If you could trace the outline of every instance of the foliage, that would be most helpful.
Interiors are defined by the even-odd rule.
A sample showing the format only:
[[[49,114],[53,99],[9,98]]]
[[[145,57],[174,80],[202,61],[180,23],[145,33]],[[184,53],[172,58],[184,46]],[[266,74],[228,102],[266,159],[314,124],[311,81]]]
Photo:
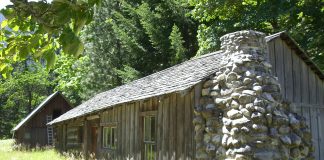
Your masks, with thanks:
[[[171,49],[174,53],[172,54],[175,55],[171,57],[171,64],[176,64],[185,60],[186,60],[185,57],[186,48],[183,45],[184,41],[179,29],[175,24],[172,29],[172,31],[169,37],[171,44]]]
[[[94,5],[99,3],[99,0],[76,0],[72,1],[68,0],[55,0],[51,3],[46,3],[46,1],[31,2],[19,0],[10,0],[14,4],[1,11],[7,19],[2,21],[0,29],[0,40],[4,42],[0,47],[0,72],[6,77],[13,69],[12,64],[23,60],[30,56],[37,60],[46,59],[48,69],[54,65],[56,55],[55,52],[62,49],[64,53],[78,57],[83,51],[84,46],[79,37],[79,33],[82,28],[92,20],[93,8]]]
[[[28,114],[50,93],[51,85],[52,85],[49,79],[49,74],[41,65],[37,64],[30,60],[27,60],[20,63],[15,64],[15,69],[12,74],[12,78],[8,79],[0,79],[0,112],[5,114],[0,114],[0,132],[1,138],[11,136],[10,131],[18,122]]]
[[[56,85],[55,86],[54,90],[59,91],[66,97],[73,106],[77,106],[78,105],[82,102],[83,98],[81,97],[84,90],[86,90],[82,86],[83,79],[89,71],[89,67],[85,64],[89,64],[89,58],[88,56],[84,56],[77,59],[73,57],[65,55],[60,55],[54,67],[55,80],[54,81]]]
[[[76,158],[71,155],[61,155],[52,148],[41,149],[23,150],[14,150],[14,140],[12,139],[7,139],[5,140],[0,140],[0,159],[3,160],[11,160],[15,159],[20,160],[42,160],[46,159],[57,160],[77,160],[77,158]]]
[[[267,33],[273,33],[285,30],[289,32],[298,43],[309,52],[314,60],[324,69],[324,55],[323,38],[324,34],[322,26],[324,22],[324,5],[322,1],[311,1],[297,0],[283,1],[279,0],[269,1],[250,0],[236,1],[222,0],[218,1],[210,0],[190,0],[190,5],[195,8],[190,12],[194,18],[200,22],[198,33],[199,50],[198,55],[210,52],[219,49],[219,37],[227,33],[245,29],[249,29],[261,31]]]
[[[121,1],[113,0],[102,1],[101,7],[95,7],[95,10],[93,22],[88,25],[83,33],[83,37],[85,42],[85,54],[90,56],[90,72],[85,78],[84,86],[86,89],[85,94],[89,96],[99,92],[107,90],[143,76],[147,75],[181,62],[185,59],[188,59],[193,56],[197,49],[196,33],[197,23],[185,14],[190,11],[184,2],[174,0],[168,1],[135,1],[125,0]]]
[[[120,77],[122,79],[122,83],[128,83],[136,79],[140,76],[140,73],[138,71],[131,67],[126,65],[124,65],[122,70],[117,70],[116,68],[116,72],[119,78]]]

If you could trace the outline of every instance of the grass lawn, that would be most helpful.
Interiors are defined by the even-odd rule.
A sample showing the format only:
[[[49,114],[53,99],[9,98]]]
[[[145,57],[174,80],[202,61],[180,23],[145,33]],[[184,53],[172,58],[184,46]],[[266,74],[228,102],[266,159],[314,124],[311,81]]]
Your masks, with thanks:
[[[12,149],[12,145],[14,141],[11,139],[7,139],[9,140],[0,140],[0,160],[65,160],[69,159],[65,157],[54,151],[56,150],[53,149],[49,149],[41,151],[40,150],[34,151],[16,151]]]

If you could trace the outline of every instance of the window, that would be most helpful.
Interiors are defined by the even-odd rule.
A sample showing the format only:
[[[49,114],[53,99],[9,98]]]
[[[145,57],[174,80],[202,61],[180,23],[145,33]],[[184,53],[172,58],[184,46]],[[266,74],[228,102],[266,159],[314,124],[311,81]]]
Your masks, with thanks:
[[[81,126],[69,126],[67,129],[67,145],[70,146],[77,146],[83,143],[83,127]]]
[[[28,140],[31,139],[31,136],[29,132],[25,132],[24,135],[24,139]]]
[[[154,116],[145,116],[144,119],[144,140],[145,154],[145,160],[155,160],[156,152],[156,117]]]
[[[103,136],[102,140],[103,138],[103,144],[102,142],[103,148],[111,149],[115,149],[116,147],[116,140],[117,142],[116,135],[116,126],[107,126],[103,127],[103,135],[101,136]]]
[[[53,119],[55,119],[61,115],[62,113],[60,109],[55,109],[54,108],[53,113],[52,115]]]

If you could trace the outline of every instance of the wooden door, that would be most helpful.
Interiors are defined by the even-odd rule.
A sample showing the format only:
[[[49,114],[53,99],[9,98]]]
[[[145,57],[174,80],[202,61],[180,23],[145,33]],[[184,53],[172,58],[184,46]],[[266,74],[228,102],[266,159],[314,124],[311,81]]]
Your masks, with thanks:
[[[91,153],[92,153],[96,154],[97,146],[97,142],[98,132],[97,134],[98,127],[94,126],[92,127],[91,128]]]

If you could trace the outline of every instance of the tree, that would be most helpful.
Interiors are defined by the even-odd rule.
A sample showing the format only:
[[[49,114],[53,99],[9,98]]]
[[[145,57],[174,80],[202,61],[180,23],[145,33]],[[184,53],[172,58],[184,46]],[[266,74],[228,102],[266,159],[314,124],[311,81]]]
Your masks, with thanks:
[[[20,120],[26,116],[45,98],[51,93],[52,88],[52,84],[49,79],[49,73],[40,64],[34,63],[32,60],[28,59],[27,60],[14,64],[14,70],[12,74],[12,78],[8,79],[0,79],[0,112],[4,114],[0,114],[0,138],[8,138],[11,136],[10,131],[14,126],[18,124]]]
[[[13,69],[12,65],[14,62],[23,61],[28,57],[32,57],[36,60],[43,59],[47,60],[47,67],[53,67],[55,60],[55,52],[62,49],[65,54],[73,55],[77,57],[83,52],[83,44],[79,38],[79,33],[82,28],[92,20],[93,8],[94,5],[99,3],[99,0],[90,0],[86,1],[82,0],[55,0],[51,3],[46,3],[46,1],[30,2],[23,0],[10,0],[14,4],[1,11],[7,19],[2,21],[0,29],[0,40],[4,42],[0,46],[0,72],[3,76],[7,76]]]
[[[197,54],[202,54],[219,49],[220,44],[219,39],[221,35],[239,30],[248,29],[258,30],[267,33],[273,33],[285,30],[289,32],[298,43],[309,52],[315,62],[324,70],[324,63],[323,65],[324,55],[323,57],[324,50],[322,38],[324,37],[323,27],[321,27],[324,23],[324,3],[321,1],[306,1],[298,0],[284,1],[278,0],[270,1],[248,0],[238,1],[220,0],[222,1],[206,0],[190,0],[190,4],[195,8],[192,11],[192,16],[200,22],[198,33],[199,50]]]
[[[179,1],[125,1],[107,0],[101,2],[101,7],[95,7],[93,22],[86,26],[83,36],[85,42],[85,54],[90,56],[90,62],[89,64],[91,72],[85,78],[85,87],[90,92],[86,95],[92,95],[99,92],[107,90],[143,76],[147,75],[181,62],[185,59],[188,59],[195,55],[197,48],[196,34],[197,26],[196,22],[186,15],[189,10],[185,4]]]
[[[73,106],[77,106],[78,105],[83,101],[85,96],[84,93],[86,89],[83,85],[83,81],[86,76],[90,71],[88,66],[89,62],[89,57],[87,56],[83,56],[77,59],[74,57],[69,56],[65,55],[59,55],[58,58],[57,62],[54,66],[53,68],[54,86],[55,86],[54,90],[62,92],[62,93],[69,101]]]
[[[172,31],[169,37],[171,44],[171,49],[173,53],[174,56],[171,57],[171,65],[178,64],[178,63],[183,61],[186,60],[185,57],[186,48],[183,45],[184,41],[179,29],[175,24],[172,29]]]

